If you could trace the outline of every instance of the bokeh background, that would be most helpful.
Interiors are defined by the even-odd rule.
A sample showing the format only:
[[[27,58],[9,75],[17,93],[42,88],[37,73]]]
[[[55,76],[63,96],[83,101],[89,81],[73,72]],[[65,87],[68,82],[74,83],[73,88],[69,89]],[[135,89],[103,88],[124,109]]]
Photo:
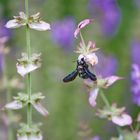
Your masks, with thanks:
[[[101,48],[98,53],[100,65],[100,69],[103,73],[116,74],[126,78],[123,80],[118,82],[104,92],[105,93],[110,102],[115,102],[120,106],[125,106],[134,119],[139,111],[140,103],[136,104],[133,99],[133,94],[131,91],[131,76],[130,78],[132,59],[132,50],[134,46],[140,46],[139,40],[140,34],[140,0],[29,0],[30,6],[30,13],[33,14],[39,11],[41,14],[43,20],[52,24],[52,31],[40,32],[31,30],[31,40],[32,52],[42,52],[42,67],[32,73],[32,92],[42,92],[46,97],[43,103],[50,112],[49,118],[44,118],[33,109],[33,118],[34,122],[43,122],[41,129],[45,140],[87,140],[97,135],[101,137],[102,140],[107,140],[112,136],[117,136],[116,128],[113,124],[105,120],[97,118],[95,114],[96,110],[89,105],[88,100],[88,94],[82,79],[78,78],[72,82],[67,84],[62,82],[63,77],[75,69],[75,62],[78,56],[73,52],[78,44],[79,39],[74,39],[73,34],[76,27],[77,23],[86,18],[93,18],[94,22],[81,31],[82,32],[86,42],[90,41],[95,41],[98,48]],[[22,82],[26,82],[26,78],[24,79],[17,74],[16,69],[16,59],[21,57],[21,52],[26,52],[26,48],[25,27],[13,30],[8,30],[3,26],[7,20],[11,19],[13,15],[18,15],[18,12],[24,11],[24,0],[0,0],[0,37],[6,36],[9,38],[6,44],[10,49],[10,53],[6,55],[5,59],[6,65],[6,74],[9,79],[13,77],[18,77]],[[7,132],[7,126],[1,118],[0,123],[0,140],[6,140]],[[6,103],[6,90],[0,90],[0,108]],[[22,116],[20,122],[26,121],[26,108],[22,109],[22,110],[13,112],[14,116],[17,114]],[[0,53],[0,74],[2,79],[3,73],[3,55]],[[14,136],[16,135],[16,131],[19,127],[19,123],[13,123],[12,128]],[[15,96],[20,90],[10,89],[11,96]],[[103,105],[102,100],[98,97],[98,106]],[[26,88],[22,88],[22,92],[26,92]]]

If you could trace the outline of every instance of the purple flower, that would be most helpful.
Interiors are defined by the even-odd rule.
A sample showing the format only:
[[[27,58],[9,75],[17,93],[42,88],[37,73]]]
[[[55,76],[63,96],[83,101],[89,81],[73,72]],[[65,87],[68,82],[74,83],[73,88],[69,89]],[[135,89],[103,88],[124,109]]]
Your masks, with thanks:
[[[115,57],[111,56],[104,56],[106,55],[99,53],[101,54],[97,54],[97,55],[100,60],[96,66],[94,66],[95,70],[97,75],[99,75],[103,77],[111,76],[111,75],[115,74],[115,73],[117,69],[117,61]]]
[[[135,102],[139,107],[140,105],[140,61],[139,63],[140,58],[139,54],[140,50],[140,42],[136,40],[132,42],[132,52],[131,50],[132,54],[132,65],[131,78],[132,84],[131,88],[133,100],[134,104]]]
[[[66,18],[60,21],[55,22],[52,26],[52,40],[56,43],[61,47],[65,49],[66,50],[71,50],[73,49],[74,41],[74,36],[73,36],[75,29],[76,25],[74,19],[72,18]]]
[[[99,17],[99,19],[101,27],[102,33],[106,36],[111,36],[115,34],[118,29],[119,23],[120,23],[121,15],[120,10],[117,4],[116,0],[89,0],[89,10],[91,14],[94,18],[97,17]]]

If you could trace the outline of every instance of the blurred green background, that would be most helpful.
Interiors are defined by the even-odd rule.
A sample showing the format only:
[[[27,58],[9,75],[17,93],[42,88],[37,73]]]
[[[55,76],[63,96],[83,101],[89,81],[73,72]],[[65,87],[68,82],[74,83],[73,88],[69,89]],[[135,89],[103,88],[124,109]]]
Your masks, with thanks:
[[[97,118],[95,114],[96,110],[89,105],[88,100],[88,94],[82,79],[78,78],[72,82],[67,84],[62,82],[63,77],[75,68],[75,61],[77,58],[77,54],[73,53],[73,49],[75,49],[79,40],[74,40],[72,46],[71,44],[72,49],[66,48],[53,41],[52,32],[53,31],[41,32],[31,30],[31,40],[32,52],[42,52],[42,67],[32,73],[32,92],[42,92],[46,97],[43,103],[45,107],[49,110],[50,114],[48,118],[44,118],[33,109],[33,118],[34,122],[43,122],[41,129],[45,140],[88,140],[88,138],[98,135],[104,140],[108,140],[112,136],[117,134],[115,126],[107,121]],[[96,46],[101,49],[98,51],[108,55],[112,55],[118,60],[118,66],[116,70],[117,75],[125,77],[125,80],[119,81],[110,88],[105,91],[107,97],[109,98],[110,102],[116,102],[120,106],[126,106],[129,113],[135,118],[135,116],[139,110],[137,106],[133,104],[130,91],[130,69],[131,71],[130,45],[132,40],[139,37],[140,33],[139,29],[140,21],[140,11],[134,0],[116,0],[119,11],[120,17],[117,29],[113,35],[103,35],[101,29],[101,21],[98,17],[102,17],[101,13],[96,13],[93,17],[88,7],[89,1],[87,0],[29,0],[30,6],[30,13],[33,14],[39,11],[41,14],[43,20],[53,25],[55,22],[64,20],[65,18],[70,17],[74,20],[75,25],[82,20],[86,18],[94,18],[94,23],[83,29],[83,35],[86,41],[91,40],[96,42]],[[16,59],[21,57],[21,52],[26,52],[26,42],[25,29],[23,26],[22,28],[11,31],[8,44],[6,45],[10,46],[10,54],[7,55],[6,62],[8,72],[7,75],[10,78],[16,76],[26,83],[26,79],[21,78],[16,72]],[[24,0],[0,0],[0,21],[6,21],[12,18],[13,15],[18,15],[18,11],[24,11]],[[13,112],[22,114],[21,122],[26,121],[26,108],[24,110]],[[6,103],[6,96],[2,90],[0,97],[1,106]],[[16,135],[16,131],[19,127],[18,123],[13,125],[14,135]],[[11,92],[12,96],[15,96],[19,90],[12,90]],[[102,100],[98,97],[98,106],[103,105]],[[1,120],[1,130],[5,127]],[[22,92],[27,91],[24,88]]]

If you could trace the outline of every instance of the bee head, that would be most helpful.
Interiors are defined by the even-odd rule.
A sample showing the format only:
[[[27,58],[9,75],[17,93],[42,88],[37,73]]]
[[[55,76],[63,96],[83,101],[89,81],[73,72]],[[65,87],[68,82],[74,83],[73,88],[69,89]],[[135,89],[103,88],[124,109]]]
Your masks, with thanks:
[[[84,55],[80,54],[78,58],[78,62],[83,61],[85,59]]]
[[[81,65],[85,64],[85,57],[82,55],[81,54],[78,58],[77,62],[80,66]]]

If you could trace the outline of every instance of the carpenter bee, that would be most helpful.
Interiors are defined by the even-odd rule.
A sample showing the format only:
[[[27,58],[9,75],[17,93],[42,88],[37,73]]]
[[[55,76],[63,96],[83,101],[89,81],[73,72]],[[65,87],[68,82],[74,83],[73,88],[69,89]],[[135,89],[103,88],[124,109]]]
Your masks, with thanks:
[[[90,80],[95,81],[97,80],[96,75],[90,72],[88,68],[88,63],[87,65],[84,59],[84,58],[79,59],[81,60],[77,60],[77,65],[76,70],[75,70],[71,73],[66,76],[63,80],[63,82],[68,82],[72,81],[79,75],[80,78],[87,79],[89,78]]]

